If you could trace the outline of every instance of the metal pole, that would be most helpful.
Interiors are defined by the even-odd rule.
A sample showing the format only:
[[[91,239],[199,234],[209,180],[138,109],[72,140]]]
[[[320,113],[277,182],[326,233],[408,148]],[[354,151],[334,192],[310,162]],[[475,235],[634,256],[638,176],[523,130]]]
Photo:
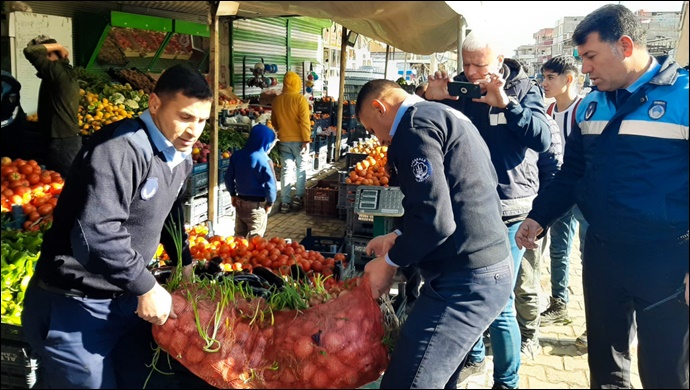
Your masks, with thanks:
[[[457,58],[456,73],[459,74],[462,67],[462,44],[464,39],[466,28],[466,24],[463,16],[458,14],[458,29],[457,52]]]
[[[387,43],[386,48],[386,50],[384,68],[384,74],[383,78],[386,79],[387,79],[387,74],[389,55],[390,47]]]
[[[209,65],[212,76],[212,80],[213,101],[211,115],[211,138],[209,168],[209,188],[208,211],[208,218],[216,227],[217,221],[216,211],[217,207],[218,169],[218,158],[219,156],[218,143],[219,111],[218,102],[220,57],[219,54],[219,25],[217,13],[218,3],[212,4],[210,8],[211,28],[210,57]]]
[[[340,150],[342,126],[343,108],[345,78],[346,63],[347,37],[347,30],[344,26],[342,29],[341,49],[340,56],[340,69],[339,92],[337,114],[337,125],[336,142],[335,149],[336,147],[335,161],[339,161],[340,155]]]

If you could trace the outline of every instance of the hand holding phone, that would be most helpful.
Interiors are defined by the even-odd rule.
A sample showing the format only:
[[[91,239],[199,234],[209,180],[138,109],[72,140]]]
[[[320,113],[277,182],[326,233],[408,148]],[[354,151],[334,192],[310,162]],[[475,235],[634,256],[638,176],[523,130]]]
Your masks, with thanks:
[[[467,82],[462,82],[452,81],[448,83],[448,91],[451,96],[457,96],[463,98],[481,98],[481,87],[475,84]]]

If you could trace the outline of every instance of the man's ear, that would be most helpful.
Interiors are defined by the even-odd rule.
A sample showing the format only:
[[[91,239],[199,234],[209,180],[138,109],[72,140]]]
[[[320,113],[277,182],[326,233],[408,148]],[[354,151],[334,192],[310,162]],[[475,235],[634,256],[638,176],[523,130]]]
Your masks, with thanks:
[[[160,107],[161,105],[161,100],[158,96],[158,95],[152,92],[149,96],[149,110],[151,114],[155,115]]]
[[[623,35],[619,40],[619,44],[621,45],[623,54],[626,58],[632,56],[634,47],[634,43],[631,37],[627,36],[628,35]]]
[[[373,109],[377,112],[382,115],[385,115],[387,111],[386,107],[383,103],[383,102],[377,99],[373,99],[371,103]]]

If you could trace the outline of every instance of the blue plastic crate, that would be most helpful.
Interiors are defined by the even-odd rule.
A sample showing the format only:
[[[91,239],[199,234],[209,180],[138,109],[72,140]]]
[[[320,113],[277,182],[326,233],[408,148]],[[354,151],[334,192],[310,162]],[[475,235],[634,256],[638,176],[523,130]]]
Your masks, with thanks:
[[[199,195],[207,194],[209,189],[209,171],[194,173],[188,177],[186,185],[185,195],[188,197],[195,197]]]

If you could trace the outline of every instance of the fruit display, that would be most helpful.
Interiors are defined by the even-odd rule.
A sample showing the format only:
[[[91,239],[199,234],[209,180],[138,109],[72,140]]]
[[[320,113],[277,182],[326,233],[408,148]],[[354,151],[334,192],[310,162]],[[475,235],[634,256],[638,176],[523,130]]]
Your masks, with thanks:
[[[129,62],[125,54],[117,43],[115,38],[111,35],[108,35],[98,53],[97,58],[98,63],[104,65],[124,66]]]
[[[142,90],[135,90],[131,85],[127,84],[123,85],[106,82],[89,88],[80,90],[81,97],[78,115],[79,125],[82,135],[89,135],[107,125],[114,122],[127,118],[132,118],[141,114],[144,110],[148,108],[148,95]]]
[[[130,69],[121,69],[114,72],[114,76],[118,79],[125,83],[130,84],[134,89],[139,90],[143,90],[147,94],[152,93],[156,83],[151,77],[144,73],[134,68]]]
[[[19,159],[12,160],[7,157],[2,157],[1,164],[2,173],[0,202],[2,206],[2,213],[14,212],[14,206],[21,208],[21,215],[25,220],[22,226],[24,230],[36,231],[49,227],[52,221],[53,208],[57,205],[58,197],[62,190],[64,183],[63,179],[59,173],[41,168],[36,161]]]
[[[39,231],[35,232],[24,232],[16,230],[3,230],[0,237],[0,249],[2,256],[2,266],[1,270],[2,284],[2,301],[0,309],[2,323],[14,325],[21,325],[21,314],[23,307],[24,294],[34,271],[35,264],[38,259],[41,248],[43,233]]]
[[[346,184],[381,186],[388,187],[390,176],[386,168],[387,160],[387,146],[381,146],[373,139],[369,139],[363,144],[351,149],[350,152],[354,153],[369,154],[366,158],[356,164],[354,168],[349,174],[345,181]]]
[[[193,163],[204,163],[208,162],[210,151],[209,145],[200,141],[196,141],[191,152]]]

